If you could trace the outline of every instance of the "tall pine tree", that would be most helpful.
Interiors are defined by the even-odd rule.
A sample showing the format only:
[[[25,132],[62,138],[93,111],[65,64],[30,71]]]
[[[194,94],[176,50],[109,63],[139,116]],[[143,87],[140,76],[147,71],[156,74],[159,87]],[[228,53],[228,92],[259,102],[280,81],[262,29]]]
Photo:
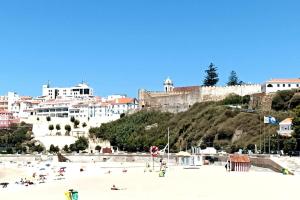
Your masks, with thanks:
[[[217,70],[217,66],[216,68],[212,62],[208,67],[207,71],[206,69],[205,71],[206,75],[204,80],[203,83],[204,86],[215,86],[219,80]]]
[[[239,81],[237,75],[235,71],[231,71],[228,82],[227,83],[228,86],[232,86],[240,84],[239,83]]]

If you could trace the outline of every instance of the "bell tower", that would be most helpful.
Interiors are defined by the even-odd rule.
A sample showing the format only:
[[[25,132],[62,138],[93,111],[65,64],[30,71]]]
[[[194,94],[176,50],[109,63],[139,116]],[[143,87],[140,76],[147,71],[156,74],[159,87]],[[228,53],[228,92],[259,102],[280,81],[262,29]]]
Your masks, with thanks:
[[[164,82],[163,86],[164,84],[164,92],[169,93],[167,92],[172,92],[174,87],[173,84],[172,80],[168,77]]]

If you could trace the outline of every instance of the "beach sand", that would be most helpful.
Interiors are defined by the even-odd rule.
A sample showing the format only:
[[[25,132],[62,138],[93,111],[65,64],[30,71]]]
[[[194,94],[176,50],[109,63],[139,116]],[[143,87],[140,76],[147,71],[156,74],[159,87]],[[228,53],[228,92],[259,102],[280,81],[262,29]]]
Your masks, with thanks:
[[[47,183],[26,187],[25,186],[19,187],[12,186],[5,189],[0,188],[0,199],[11,200],[27,199],[34,200],[65,200],[64,192],[71,188],[78,191],[80,200],[97,200],[103,199],[116,200],[120,199],[125,200],[146,200],[161,199],[183,200],[187,199],[214,200],[218,199],[227,200],[240,200],[267,199],[278,200],[289,199],[287,200],[299,199],[298,194],[298,184],[300,180],[299,176],[286,176],[281,174],[270,172],[226,172],[224,166],[201,166],[200,169],[184,169],[181,167],[172,167],[168,169],[165,177],[159,177],[157,172],[144,172],[144,167],[128,168],[128,173],[123,173],[122,168],[102,169],[99,165],[85,164],[86,171],[79,173],[80,163],[73,167],[67,167],[66,179],[57,181],[53,180]],[[112,185],[124,189],[115,191],[110,189]],[[109,169],[111,173],[105,174]]]

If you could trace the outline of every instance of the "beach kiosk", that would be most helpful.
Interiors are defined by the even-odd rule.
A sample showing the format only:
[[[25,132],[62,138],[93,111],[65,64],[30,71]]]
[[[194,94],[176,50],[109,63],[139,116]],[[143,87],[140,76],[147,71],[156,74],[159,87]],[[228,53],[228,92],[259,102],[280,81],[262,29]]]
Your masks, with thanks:
[[[233,155],[229,155],[227,163],[227,170],[232,171],[246,172],[249,171],[251,164],[250,159],[248,155],[236,154],[231,154]]]
[[[191,162],[191,154],[187,152],[184,151],[180,151],[180,152],[176,154],[176,158],[178,165],[185,166],[189,166]]]

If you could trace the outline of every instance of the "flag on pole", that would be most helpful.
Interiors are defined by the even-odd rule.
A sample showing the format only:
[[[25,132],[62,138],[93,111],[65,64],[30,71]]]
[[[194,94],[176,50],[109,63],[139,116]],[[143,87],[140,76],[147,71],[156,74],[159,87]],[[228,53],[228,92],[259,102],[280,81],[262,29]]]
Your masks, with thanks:
[[[269,117],[268,116],[264,116],[264,122],[265,124],[269,124]]]
[[[278,124],[278,122],[275,117],[269,116],[264,116],[264,123],[266,124],[270,124],[274,125]]]

